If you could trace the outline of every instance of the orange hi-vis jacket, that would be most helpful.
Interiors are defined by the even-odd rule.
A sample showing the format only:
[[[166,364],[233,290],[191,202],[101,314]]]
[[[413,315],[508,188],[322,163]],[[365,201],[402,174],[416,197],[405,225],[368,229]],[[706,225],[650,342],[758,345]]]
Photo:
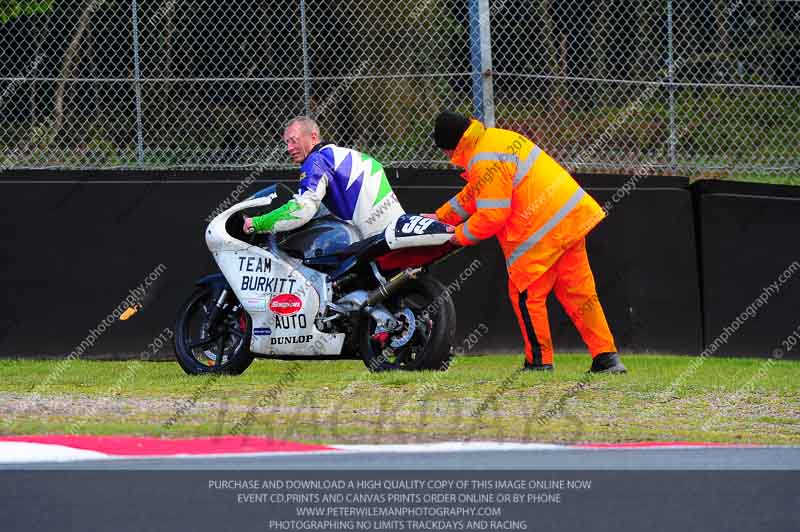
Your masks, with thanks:
[[[505,257],[510,278],[520,293],[552,266],[565,250],[574,245],[605,217],[605,213],[595,200],[584,191],[564,168],[526,137],[513,131],[485,127],[474,119],[463,135],[452,156],[452,163],[466,169],[467,186],[435,212],[440,220],[456,226],[456,239],[463,245],[472,245],[493,236],[497,237]]]

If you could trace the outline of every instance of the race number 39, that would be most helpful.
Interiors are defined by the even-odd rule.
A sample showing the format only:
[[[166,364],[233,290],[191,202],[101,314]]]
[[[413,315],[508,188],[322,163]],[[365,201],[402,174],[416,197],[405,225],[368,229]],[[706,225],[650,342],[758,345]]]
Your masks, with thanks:
[[[402,233],[410,235],[413,234],[422,235],[429,226],[433,223],[434,219],[417,216],[411,216],[410,221],[404,224],[401,229]]]

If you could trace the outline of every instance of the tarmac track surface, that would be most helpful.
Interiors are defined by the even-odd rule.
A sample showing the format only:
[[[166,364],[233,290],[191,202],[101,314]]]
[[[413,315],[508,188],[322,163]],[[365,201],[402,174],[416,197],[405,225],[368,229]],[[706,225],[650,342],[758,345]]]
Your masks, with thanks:
[[[590,479],[590,489],[565,492],[563,504],[531,503],[491,507],[510,523],[530,522],[530,529],[618,532],[646,529],[652,532],[683,530],[742,532],[754,530],[800,530],[800,515],[796,511],[800,446],[732,446],[696,443],[654,443],[571,445],[464,442],[410,445],[321,446],[261,438],[168,440],[151,438],[38,436],[0,437],[0,494],[11,512],[0,518],[2,530],[117,530],[122,532],[191,530],[288,530],[290,525],[317,526],[319,519],[299,516],[300,501],[249,501],[240,487],[216,487],[215,482],[252,479],[339,479],[344,478],[441,480],[450,477],[479,482],[487,478],[525,478],[543,481],[550,477]],[[418,523],[457,525],[461,518],[436,518]],[[252,493],[257,497],[286,493],[268,487],[264,493]],[[449,508],[466,512],[479,507],[478,503]],[[376,519],[380,530],[389,531],[381,517]],[[424,505],[407,507],[408,511],[424,511]],[[543,497],[549,493],[531,493],[526,496]],[[380,485],[386,490],[406,489]],[[320,512],[332,504],[323,503]],[[329,527],[314,530],[340,530]]]

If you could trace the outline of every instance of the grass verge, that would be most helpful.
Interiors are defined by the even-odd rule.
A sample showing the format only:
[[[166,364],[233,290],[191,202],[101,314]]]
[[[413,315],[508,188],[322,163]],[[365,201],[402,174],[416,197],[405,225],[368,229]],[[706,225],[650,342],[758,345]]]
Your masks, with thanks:
[[[558,354],[554,374],[520,372],[522,355],[469,356],[456,359],[448,372],[436,372],[369,374],[360,361],[256,361],[244,375],[236,377],[187,377],[175,363],[74,361],[57,379],[47,380],[58,361],[0,360],[0,430],[6,434],[127,434],[172,437],[247,434],[325,443],[386,443],[482,440],[561,442],[698,441],[800,445],[800,362],[759,359],[711,358],[685,379],[691,357],[652,355],[624,355],[630,374],[587,376],[588,355]]]

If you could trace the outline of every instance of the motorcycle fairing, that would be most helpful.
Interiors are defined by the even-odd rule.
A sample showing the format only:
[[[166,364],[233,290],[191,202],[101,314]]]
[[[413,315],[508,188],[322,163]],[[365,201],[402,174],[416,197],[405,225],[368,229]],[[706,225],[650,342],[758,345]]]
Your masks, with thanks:
[[[305,267],[302,262],[289,256],[278,248],[274,236],[270,236],[268,250],[249,244],[230,235],[225,229],[226,223],[230,217],[243,210],[267,207],[275,198],[275,194],[270,192],[271,187],[244,201],[231,207],[213,219],[206,232],[206,243],[221,271],[244,308],[252,316],[253,328],[249,349],[255,353],[275,355],[336,355],[341,353],[345,335],[325,333],[317,329],[315,320],[320,313],[320,300],[327,300],[327,279],[325,275]]]
[[[436,246],[448,243],[454,233],[454,227],[436,220],[417,215],[403,214],[387,226],[383,233],[389,248],[393,250],[412,247]]]

